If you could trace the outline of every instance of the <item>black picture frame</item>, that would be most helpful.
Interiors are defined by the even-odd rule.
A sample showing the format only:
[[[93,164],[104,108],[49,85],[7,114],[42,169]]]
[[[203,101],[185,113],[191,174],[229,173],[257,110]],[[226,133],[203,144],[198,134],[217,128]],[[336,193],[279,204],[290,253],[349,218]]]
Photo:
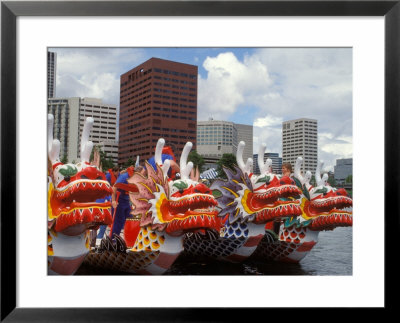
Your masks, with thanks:
[[[16,174],[15,166],[17,161],[16,150],[16,136],[17,132],[16,117],[16,81],[16,19],[20,16],[385,16],[385,107],[384,114],[385,126],[384,183],[385,201],[385,309],[390,310],[394,305],[390,300],[391,290],[398,278],[389,279],[390,261],[396,258],[398,252],[389,240],[399,234],[399,220],[398,203],[400,196],[398,187],[399,181],[399,164],[400,56],[400,0],[358,1],[286,1],[262,0],[260,1],[18,1],[2,1],[1,6],[1,286],[1,321],[10,322],[95,322],[150,322],[227,321],[238,321],[245,308],[174,308],[73,308],[17,308],[16,274],[17,270],[16,259]],[[265,309],[253,309],[251,317],[266,317]],[[182,295],[190,296],[191,291],[184,291]],[[289,297],[287,302],[289,308],[292,303]],[[334,315],[336,311],[329,311]]]

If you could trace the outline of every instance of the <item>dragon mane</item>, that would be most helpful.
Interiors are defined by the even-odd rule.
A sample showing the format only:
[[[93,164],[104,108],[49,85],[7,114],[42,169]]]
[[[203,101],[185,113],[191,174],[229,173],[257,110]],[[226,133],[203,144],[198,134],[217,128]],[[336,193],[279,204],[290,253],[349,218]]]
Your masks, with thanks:
[[[146,176],[135,172],[128,182],[137,186],[139,192],[130,192],[130,199],[132,203],[132,209],[131,214],[135,216],[141,216],[140,226],[145,226],[151,224],[153,230],[163,231],[167,224],[154,223],[154,218],[151,211],[149,212],[152,206],[151,200],[155,201],[157,198],[156,194],[163,190],[168,198],[169,194],[169,186],[167,181],[161,168],[157,164],[157,171],[146,161],[145,165],[146,171]]]
[[[244,174],[238,166],[234,166],[234,171],[226,167],[222,167],[227,177],[227,180],[218,179],[213,182],[210,188],[214,191],[215,190],[219,191],[222,195],[217,198],[218,204],[222,209],[218,216],[223,217],[229,214],[229,223],[233,223],[239,219],[242,223],[245,219],[243,215],[242,209],[238,207],[238,202],[234,200],[239,196],[239,191],[243,191],[243,186],[245,186],[251,191],[253,191],[253,187],[249,177],[245,172]]]

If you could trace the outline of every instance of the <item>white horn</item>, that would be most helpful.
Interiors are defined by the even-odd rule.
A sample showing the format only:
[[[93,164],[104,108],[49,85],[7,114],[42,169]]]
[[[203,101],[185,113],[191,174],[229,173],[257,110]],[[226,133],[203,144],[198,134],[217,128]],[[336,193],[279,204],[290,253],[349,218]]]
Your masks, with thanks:
[[[264,154],[266,150],[266,143],[265,145],[264,143],[260,145],[258,155],[258,164],[260,172],[260,174],[268,173],[269,171],[269,166],[271,165],[266,165],[266,163],[264,163]]]
[[[315,177],[317,185],[318,186],[323,185],[323,182],[321,178],[321,170],[323,166],[324,162],[323,161],[319,161],[316,169]]]
[[[306,181],[302,175],[301,174],[301,167],[303,160],[303,158],[302,157],[298,157],[295,163],[294,171],[294,175],[303,185]]]
[[[91,153],[93,148],[93,142],[89,140],[90,133],[93,126],[94,120],[92,117],[87,117],[85,122],[84,125],[81,137],[81,143],[80,147],[81,153],[81,161],[84,162],[89,162]]]
[[[309,171],[307,171],[304,178],[304,182],[305,184],[309,184],[310,181],[312,177],[312,173]]]
[[[243,151],[245,146],[245,142],[244,141],[240,141],[238,145],[236,158],[238,166],[243,171],[241,172],[249,174],[249,161],[246,162],[246,164],[244,163],[243,158]]]
[[[181,155],[180,162],[180,174],[182,179],[186,179],[189,178],[190,173],[193,167],[193,163],[191,162],[187,163],[187,159],[190,151],[191,150],[193,145],[191,142],[187,142],[185,145]]]
[[[135,166],[135,167],[139,166],[140,162],[140,156],[138,155],[136,159]]]
[[[154,156],[156,164],[160,166],[161,167],[163,163],[162,160],[162,150],[164,146],[165,142],[166,141],[162,138],[160,138],[157,143],[155,151],[155,156]]]

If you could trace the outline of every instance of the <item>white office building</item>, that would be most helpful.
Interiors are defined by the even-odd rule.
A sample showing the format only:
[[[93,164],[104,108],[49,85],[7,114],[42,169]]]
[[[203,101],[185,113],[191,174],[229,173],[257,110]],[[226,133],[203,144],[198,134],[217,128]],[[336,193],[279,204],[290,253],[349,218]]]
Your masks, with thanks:
[[[282,124],[282,163],[286,163],[288,162],[294,167],[297,157],[303,157],[302,172],[311,171],[314,175],[317,166],[318,158],[318,123],[316,119],[301,118],[284,122]]]
[[[83,128],[84,122],[87,117],[94,117],[94,122],[93,127],[91,132],[90,139],[95,146],[99,146],[115,164],[117,164],[118,156],[117,127],[117,109],[116,105],[108,104],[104,104],[101,99],[85,98],[48,98],[48,112],[54,115],[55,122],[54,127],[54,138],[60,140],[61,145],[60,158],[67,157],[68,162],[77,161],[81,158],[79,149],[81,134]]]
[[[352,158],[347,158],[345,159],[338,159],[336,160],[336,164],[334,167],[334,177],[336,184],[342,185],[345,184],[346,178],[350,175],[352,175]]]
[[[207,121],[197,121],[197,152],[205,159],[207,164],[214,167],[216,166],[216,162],[221,158],[223,154],[232,154],[236,155],[238,144],[241,140],[246,143],[243,155],[243,159],[246,163],[247,158],[253,158],[253,125],[248,125],[236,124],[232,122],[224,121],[219,121],[211,119]]]

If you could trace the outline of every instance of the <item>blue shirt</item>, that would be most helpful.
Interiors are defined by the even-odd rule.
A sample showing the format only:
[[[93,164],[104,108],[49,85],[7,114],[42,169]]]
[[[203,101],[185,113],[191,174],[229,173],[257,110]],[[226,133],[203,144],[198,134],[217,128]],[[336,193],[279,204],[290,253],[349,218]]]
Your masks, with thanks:
[[[124,190],[120,189],[117,189],[118,193],[119,191],[120,193],[118,201],[120,203],[129,203],[129,193]],[[114,185],[118,183],[129,184],[127,180],[129,177],[128,171],[119,175]]]

